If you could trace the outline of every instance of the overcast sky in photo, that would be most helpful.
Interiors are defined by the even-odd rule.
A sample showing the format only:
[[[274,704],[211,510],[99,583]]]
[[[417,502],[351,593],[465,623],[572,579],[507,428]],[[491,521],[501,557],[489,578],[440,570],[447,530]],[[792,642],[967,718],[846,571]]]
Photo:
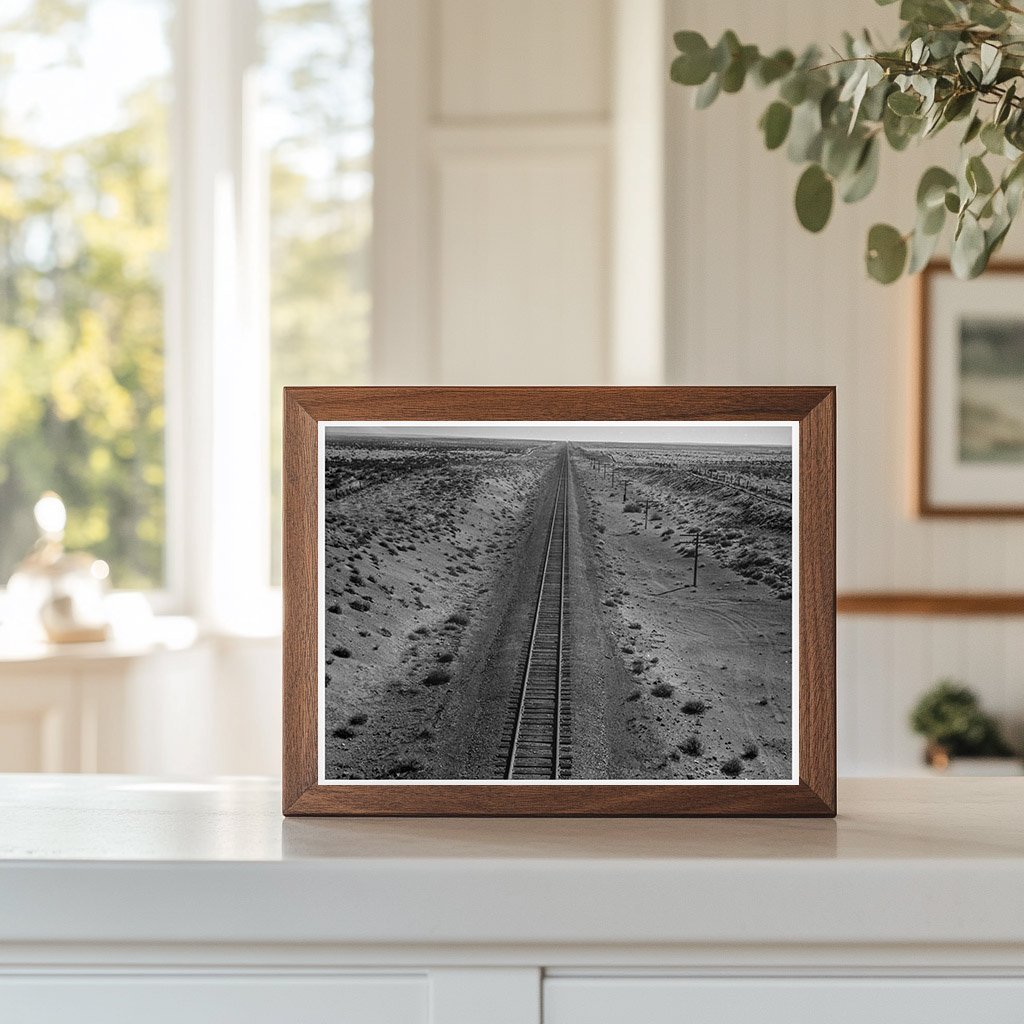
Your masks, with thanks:
[[[489,422],[427,423],[422,422],[360,423],[337,423],[326,426],[327,437],[351,435],[493,438],[586,442],[592,443],[609,442],[643,444],[680,444],[790,446],[792,442],[792,426],[786,423],[713,422],[578,422]]]

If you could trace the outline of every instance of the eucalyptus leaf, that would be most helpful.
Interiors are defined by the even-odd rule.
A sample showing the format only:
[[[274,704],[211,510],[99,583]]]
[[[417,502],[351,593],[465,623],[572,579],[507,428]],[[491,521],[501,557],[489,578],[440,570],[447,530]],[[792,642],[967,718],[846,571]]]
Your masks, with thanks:
[[[741,48],[740,40],[732,30],[728,30],[723,33],[711,54],[711,70],[720,74],[730,66],[735,56]]]
[[[735,53],[731,63],[721,74],[721,87],[723,92],[730,93],[738,92],[743,87],[747,73],[757,60],[759,55],[756,47],[744,47]]]
[[[822,147],[822,126],[818,104],[812,101],[806,101],[794,110],[788,138],[787,155],[792,162],[802,162],[819,159]]]
[[[917,191],[916,199],[919,210],[926,212],[933,208],[944,204],[946,192],[951,187],[956,184],[957,180],[955,176],[945,169],[937,166],[932,166],[925,171],[920,180]]]
[[[670,70],[670,76],[673,81],[685,85],[699,85],[704,83],[711,73],[710,53],[706,49],[701,55],[683,54],[675,58],[672,62]]]
[[[994,155],[1003,155],[1006,141],[1004,129],[998,124],[988,122],[982,128],[980,134],[980,139],[988,152]]]
[[[817,232],[823,229],[830,218],[834,196],[834,188],[831,180],[819,165],[813,163],[805,169],[798,182],[795,197],[795,205],[798,218],[805,229],[812,232]]]
[[[822,133],[822,148],[820,162],[827,174],[834,178],[840,178],[853,170],[861,155],[865,142],[864,136],[853,137],[843,132],[837,126]]]
[[[992,192],[994,188],[994,183],[991,175],[980,156],[974,156],[968,159],[966,171],[967,180],[972,186],[976,194],[986,195]]]
[[[901,116],[915,114],[920,108],[920,98],[910,93],[895,91],[888,96],[888,106],[893,113]]]
[[[916,230],[920,230],[924,234],[931,236],[940,234],[945,224],[947,209],[945,203],[939,205],[926,210],[919,210]]]
[[[781,49],[769,56],[762,57],[753,70],[753,78],[760,86],[765,87],[786,76],[791,71],[795,64],[795,58],[791,50]]]
[[[902,274],[907,261],[907,242],[897,229],[888,224],[875,224],[869,231],[867,241],[866,265],[870,277],[883,284],[888,284],[898,279]]]
[[[919,227],[914,232],[911,238],[909,261],[907,268],[908,273],[915,274],[922,270],[930,261],[936,249],[941,236],[941,232],[927,233]]]
[[[1016,96],[1016,82],[1011,82],[1005,90],[996,107],[993,119],[995,123],[1000,124],[1007,120],[1013,109],[1013,102]]]
[[[765,144],[767,149],[772,150],[779,148],[784,142],[789,131],[793,112],[790,106],[780,101],[774,101],[766,110],[762,116],[760,124],[764,133]]]
[[[805,72],[797,71],[787,76],[782,82],[779,94],[781,99],[794,107],[804,102],[807,97],[807,77]]]
[[[995,82],[1002,63],[1002,49],[989,41],[981,44],[979,53],[982,72],[981,86],[987,86]]]
[[[871,137],[864,143],[860,157],[849,180],[844,186],[842,193],[842,200],[847,203],[855,203],[866,197],[874,187],[877,181],[879,170],[879,152],[880,148],[877,137]]]
[[[970,144],[974,139],[978,137],[983,126],[982,120],[975,115],[970,122],[961,142],[962,147]]]
[[[951,255],[951,266],[954,273],[960,279],[967,279],[977,276],[979,264],[983,270],[983,262],[986,256],[986,243],[985,234],[978,220],[969,212],[965,212],[962,217],[960,226],[954,238]]]
[[[694,104],[697,109],[705,109],[711,105],[719,94],[721,89],[720,82],[720,76],[714,72],[705,83],[697,89],[694,99]]]
[[[968,15],[971,21],[990,29],[1000,30],[1006,27],[1008,20],[1005,14],[988,2],[975,2],[970,4]]]

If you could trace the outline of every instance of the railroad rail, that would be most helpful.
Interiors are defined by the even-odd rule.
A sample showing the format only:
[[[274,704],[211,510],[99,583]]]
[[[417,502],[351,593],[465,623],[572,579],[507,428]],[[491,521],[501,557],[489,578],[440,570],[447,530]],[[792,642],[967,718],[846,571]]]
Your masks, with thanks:
[[[567,447],[563,454],[548,533],[531,634],[520,688],[504,738],[508,749],[504,777],[514,780],[535,780],[565,778],[571,771],[571,755],[563,752],[567,730],[562,718],[569,713],[564,684],[565,591],[568,513],[569,461]]]

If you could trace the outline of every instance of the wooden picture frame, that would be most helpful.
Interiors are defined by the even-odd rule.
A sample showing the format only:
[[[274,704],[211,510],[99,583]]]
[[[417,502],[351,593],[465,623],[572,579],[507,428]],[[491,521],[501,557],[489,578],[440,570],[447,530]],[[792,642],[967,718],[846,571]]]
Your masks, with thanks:
[[[1016,311],[1020,299],[1007,287],[1007,277],[1019,277],[1014,284],[1018,291],[1024,283],[1024,261],[1001,261],[990,263],[982,278],[964,282],[956,280],[947,261],[933,261],[920,273],[917,284],[917,335],[915,349],[916,406],[912,503],[914,512],[921,518],[1003,518],[1024,516],[1024,498],[1015,497],[981,500],[1000,486],[999,479],[1019,478],[1015,491],[1024,494],[1024,458],[1019,458],[1016,465],[995,466],[980,457],[957,468],[954,437],[957,395],[952,377],[964,370],[953,365],[959,354],[953,350],[949,322],[950,314],[961,316],[961,333],[970,316],[987,318],[987,310],[994,308],[992,320],[1011,314],[1024,333],[1024,314]],[[1006,298],[1002,310],[991,305],[998,291],[1005,289]],[[958,430],[962,454],[966,428],[961,410]],[[961,388],[965,387],[962,377],[958,377]]]
[[[306,387],[284,389],[283,605],[284,609],[283,718],[283,810],[286,815],[428,816],[829,816],[835,815],[835,393],[832,387],[584,387],[578,388]],[[793,536],[799,555],[793,574],[793,711],[796,744],[792,751],[793,777],[782,782],[731,780],[709,785],[670,781],[427,781],[325,779],[320,761],[321,725],[320,686],[323,611],[320,605],[321,439],[328,424],[431,423],[524,424],[545,425],[603,424],[612,429],[646,426],[663,431],[682,425],[694,429],[724,424],[750,429],[792,424]]]

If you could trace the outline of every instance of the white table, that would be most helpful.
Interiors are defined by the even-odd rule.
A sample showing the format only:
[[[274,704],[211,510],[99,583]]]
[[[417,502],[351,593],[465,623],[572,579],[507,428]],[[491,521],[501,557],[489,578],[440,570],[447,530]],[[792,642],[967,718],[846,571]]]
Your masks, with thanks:
[[[0,1020],[31,1024],[61,1020],[336,1024],[539,1024],[735,1021],[900,1024],[1021,1024],[1024,1004],[1024,781],[987,779],[850,780],[841,784],[839,820],[407,820],[281,819],[277,786],[254,780],[167,781],[135,776],[0,776]]]

